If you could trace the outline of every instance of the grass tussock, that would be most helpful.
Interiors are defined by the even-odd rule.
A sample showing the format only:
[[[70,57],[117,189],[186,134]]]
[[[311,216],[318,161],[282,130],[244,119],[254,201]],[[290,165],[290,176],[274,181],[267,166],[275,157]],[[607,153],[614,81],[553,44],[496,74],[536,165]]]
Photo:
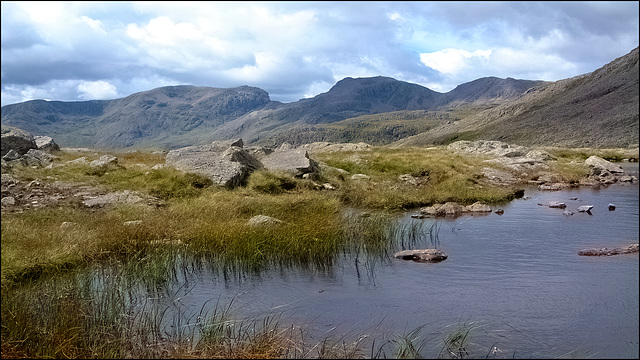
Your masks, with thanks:
[[[375,148],[371,151],[324,153],[316,155],[330,166],[344,170],[351,174],[363,174],[370,176],[370,180],[351,180],[348,176],[342,175],[344,181],[341,185],[341,198],[344,202],[353,206],[369,208],[393,210],[405,209],[442,202],[453,201],[468,204],[478,201],[493,203],[504,201],[512,197],[515,189],[490,186],[481,182],[481,166],[475,157],[454,154],[442,148],[417,148],[399,149]],[[420,183],[416,185],[399,179],[403,175],[408,175],[416,179]]]

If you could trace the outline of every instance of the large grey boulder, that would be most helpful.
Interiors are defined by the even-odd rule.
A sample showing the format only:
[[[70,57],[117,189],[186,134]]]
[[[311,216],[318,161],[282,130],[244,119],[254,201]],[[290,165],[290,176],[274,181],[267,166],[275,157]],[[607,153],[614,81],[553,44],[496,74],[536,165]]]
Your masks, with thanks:
[[[31,166],[43,167],[48,165],[58,158],[56,156],[52,155],[47,152],[35,149],[30,149],[19,159],[24,165]]]
[[[31,149],[38,149],[33,135],[23,130],[13,127],[1,125],[0,156],[5,156],[11,149],[21,155],[26,154]]]
[[[191,146],[179,149],[169,151],[166,156],[165,164],[186,172],[196,173],[204,176],[212,180],[215,185],[231,188],[245,184],[248,177],[252,172],[263,167],[263,166],[257,159],[242,148],[243,144],[241,138],[240,140],[220,141],[216,141],[209,145],[199,146]]]
[[[622,167],[597,156],[592,156],[585,160],[585,164],[596,170],[605,171],[615,174],[621,174],[625,172]]]
[[[261,159],[262,164],[267,170],[274,171],[284,171],[290,173],[295,176],[300,177],[306,174],[314,174],[319,172],[320,167],[315,161],[309,158],[308,152],[304,149],[281,147],[281,148],[266,156]]]
[[[36,143],[37,149],[46,152],[59,151],[60,149],[59,145],[50,137],[48,136],[34,136],[34,139]]]

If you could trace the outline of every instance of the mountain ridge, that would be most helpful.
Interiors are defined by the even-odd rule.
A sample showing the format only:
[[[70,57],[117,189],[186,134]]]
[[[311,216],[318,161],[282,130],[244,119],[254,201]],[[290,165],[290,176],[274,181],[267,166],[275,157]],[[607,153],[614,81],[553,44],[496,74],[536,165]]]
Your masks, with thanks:
[[[397,146],[409,146],[445,143],[456,139],[486,137],[490,139],[535,142],[536,131],[541,132],[541,140],[573,146],[584,144],[606,145],[609,140],[588,141],[589,133],[571,134],[571,130],[558,132],[558,124],[553,124],[557,115],[572,120],[564,123],[568,127],[590,130],[619,123],[631,129],[638,129],[637,49],[590,73],[554,82],[491,77],[480,78],[460,85],[446,93],[440,93],[420,85],[383,76],[356,78],[347,77],[339,81],[327,92],[291,103],[272,101],[265,90],[247,85],[230,88],[221,88],[187,85],[168,86],[140,92],[119,99],[70,102],[35,100],[2,106],[2,124],[16,127],[35,134],[51,136],[62,146],[72,147],[125,148],[160,148],[169,149],[240,137],[251,143],[276,146],[291,137],[294,143],[321,141],[361,141],[370,139]],[[549,131],[573,137],[575,141],[566,141],[545,133],[547,127]],[[585,113],[592,118],[583,121],[596,125],[585,126],[575,119]],[[626,138],[622,142],[630,143],[629,136],[616,132],[616,136]],[[533,122],[544,130],[533,130],[528,124]],[[522,113],[535,113],[539,115],[526,117]],[[603,121],[604,116],[613,119],[609,122]]]

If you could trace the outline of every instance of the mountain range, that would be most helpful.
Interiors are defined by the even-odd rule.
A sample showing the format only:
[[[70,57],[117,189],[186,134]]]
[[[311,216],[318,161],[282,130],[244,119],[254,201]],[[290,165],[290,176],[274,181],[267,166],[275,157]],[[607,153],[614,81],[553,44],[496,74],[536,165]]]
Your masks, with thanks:
[[[629,53],[590,73],[554,82],[508,78],[486,77],[462,84],[447,93],[440,93],[419,85],[387,77],[347,78],[340,80],[328,91],[314,97],[289,103],[273,102],[265,90],[249,86],[220,88],[185,85],[163,87],[130,95],[119,99],[70,102],[35,100],[3,106],[1,110],[1,124],[16,127],[35,134],[50,136],[62,147],[131,148],[169,149],[240,137],[248,144],[276,146],[285,141],[295,145],[319,141],[342,142],[366,142],[377,145],[420,146],[443,144],[462,139],[500,140],[523,145],[549,145],[579,147],[624,147],[638,145],[639,102],[638,47]]]

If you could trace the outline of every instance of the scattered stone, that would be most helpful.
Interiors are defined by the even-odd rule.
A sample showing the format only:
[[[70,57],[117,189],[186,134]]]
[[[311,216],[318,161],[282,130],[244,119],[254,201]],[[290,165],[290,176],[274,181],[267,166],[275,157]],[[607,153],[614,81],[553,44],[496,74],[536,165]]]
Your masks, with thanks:
[[[498,209],[494,212],[499,215],[500,215],[504,214],[504,210],[502,209]]]
[[[545,205],[551,208],[562,208],[562,209],[566,208],[566,204],[562,202],[555,201],[551,201],[546,204],[539,204],[537,205],[545,206]]]
[[[594,249],[586,249],[578,251],[578,255],[585,256],[609,256],[614,255],[625,254],[638,253],[640,248],[638,244],[633,244],[611,249],[606,248]]]
[[[577,211],[580,212],[590,212],[591,210],[594,206],[592,205],[586,205],[578,207]]]
[[[561,190],[565,188],[569,187],[569,185],[565,183],[557,182],[559,183],[545,184],[547,183],[538,185],[538,189],[541,190],[545,190],[554,191]]]
[[[421,250],[405,250],[397,252],[394,255],[395,258],[406,260],[412,260],[418,262],[439,262],[444,260],[448,257],[445,253],[438,249],[423,249]]]
[[[609,204],[608,206],[608,210],[611,211],[615,211],[616,207],[614,204]]]
[[[578,200],[578,197],[570,197],[569,200]]]
[[[574,212],[568,210],[564,210],[566,211],[563,211],[563,215],[569,216],[574,215]]]

